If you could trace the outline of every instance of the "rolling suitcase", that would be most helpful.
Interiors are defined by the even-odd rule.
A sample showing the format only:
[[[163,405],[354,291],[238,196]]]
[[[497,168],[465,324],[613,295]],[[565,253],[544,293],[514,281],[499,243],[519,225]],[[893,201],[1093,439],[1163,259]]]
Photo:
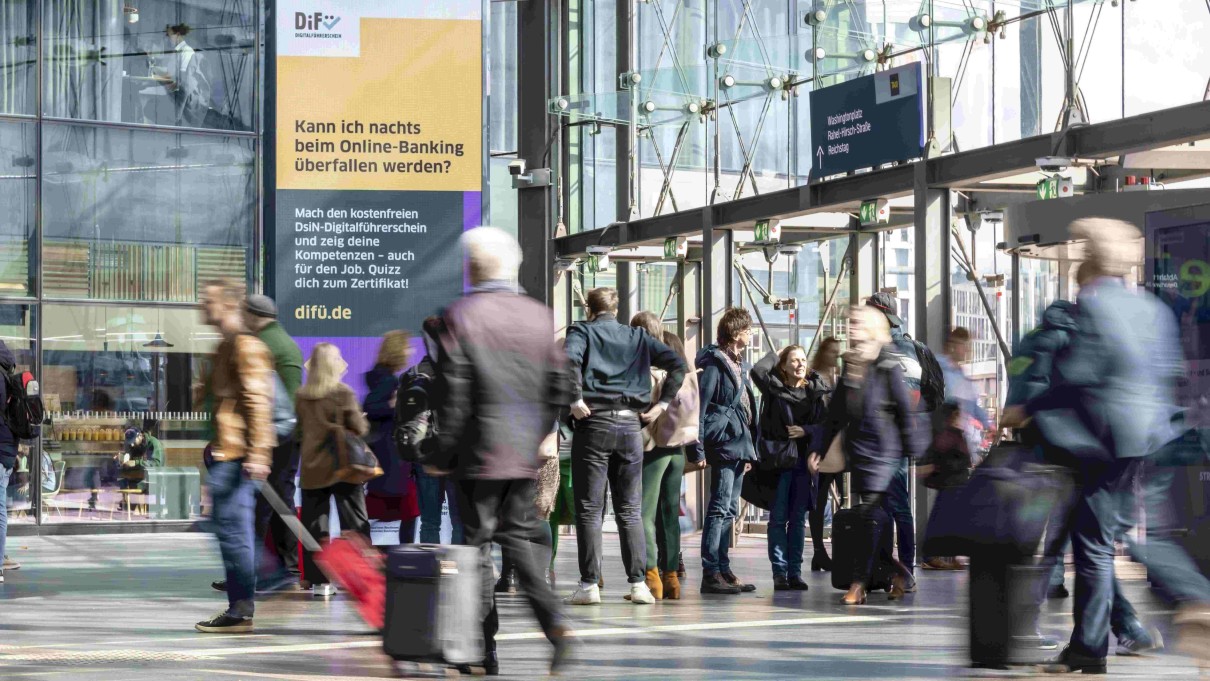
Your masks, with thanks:
[[[1039,649],[1037,629],[1041,590],[1049,577],[1049,569],[1023,561],[1007,551],[980,551],[971,556],[969,568],[970,577],[969,618],[969,649],[972,666],[978,668],[1002,669],[1012,665],[1031,665],[1043,663],[1054,656],[1054,652]]]
[[[862,525],[860,515],[856,509],[844,509],[835,512],[833,516],[832,541],[832,567],[831,576],[833,588],[847,591],[851,586],[856,569],[857,555],[862,554],[860,543],[867,541],[865,529]],[[890,590],[891,580],[895,572],[892,566],[878,556],[876,558],[867,587],[867,591]],[[880,544],[888,553],[893,547],[894,533],[889,514],[881,507],[875,510],[881,530]]]
[[[482,624],[483,585],[479,550],[473,547],[420,544],[390,547],[386,560],[386,599],[383,635],[384,652],[397,661],[424,664],[464,665],[481,663],[485,657]]]

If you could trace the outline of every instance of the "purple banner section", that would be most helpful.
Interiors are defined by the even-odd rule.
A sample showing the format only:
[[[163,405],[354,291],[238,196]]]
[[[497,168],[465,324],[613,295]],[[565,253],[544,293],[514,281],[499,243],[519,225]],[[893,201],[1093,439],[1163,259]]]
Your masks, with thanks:
[[[381,341],[380,337],[296,337],[295,340],[299,346],[305,360],[309,359],[315,346],[323,342],[328,342],[337,346],[348,365],[348,372],[344,380],[357,394],[359,399],[364,399],[368,389],[363,376],[375,365]],[[482,197],[480,192],[466,192],[463,198],[463,231],[479,226],[482,222]],[[412,343],[413,352],[411,363],[415,364],[421,360],[425,352],[419,329],[404,329],[413,336]],[[463,285],[469,287],[468,282]]]

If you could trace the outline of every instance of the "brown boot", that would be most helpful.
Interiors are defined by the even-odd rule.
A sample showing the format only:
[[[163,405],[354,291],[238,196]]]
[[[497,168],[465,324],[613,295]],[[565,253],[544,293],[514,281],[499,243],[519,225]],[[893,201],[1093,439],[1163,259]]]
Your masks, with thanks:
[[[664,598],[663,591],[663,585],[658,568],[651,568],[646,571],[646,584],[656,600],[661,600]]]
[[[866,591],[864,585],[857,583],[853,583],[848,591],[842,599],[842,604],[849,605],[862,605],[866,603]]]
[[[678,573],[674,571],[663,574],[663,598],[670,600],[680,600],[681,586]]]
[[[906,593],[905,588],[906,581],[902,575],[895,575],[892,579],[892,586],[888,598],[891,601],[903,599]]]

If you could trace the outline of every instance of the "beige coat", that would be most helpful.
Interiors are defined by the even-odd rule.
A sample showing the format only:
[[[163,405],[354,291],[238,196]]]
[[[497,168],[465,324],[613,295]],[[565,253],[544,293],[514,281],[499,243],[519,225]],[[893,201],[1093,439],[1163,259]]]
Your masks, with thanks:
[[[644,451],[649,452],[656,448],[678,448],[697,443],[699,436],[699,406],[700,398],[697,371],[691,371],[686,374],[685,379],[668,409],[658,419],[643,430]],[[652,368],[652,403],[657,402],[667,375],[663,370]]]
[[[296,399],[297,422],[301,433],[301,477],[300,484],[302,489],[322,489],[338,483],[336,454],[330,450],[330,437],[333,433],[340,435],[341,426],[360,437],[368,433],[368,423],[352,389],[342,383],[335,391],[321,398],[307,398],[305,388],[300,391]]]

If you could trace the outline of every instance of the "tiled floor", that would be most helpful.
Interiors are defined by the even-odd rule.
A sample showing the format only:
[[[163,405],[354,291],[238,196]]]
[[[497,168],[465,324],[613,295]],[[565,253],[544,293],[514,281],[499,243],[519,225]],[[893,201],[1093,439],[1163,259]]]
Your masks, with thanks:
[[[348,601],[339,597],[327,603],[303,595],[260,604],[254,636],[223,637],[194,633],[192,624],[221,610],[225,601],[208,584],[220,575],[217,546],[206,534],[12,538],[8,554],[25,564],[0,587],[0,679],[43,679],[152,681],[244,679],[310,680],[383,678],[393,674],[376,637],[363,625]],[[608,561],[603,605],[571,609],[569,614],[581,636],[574,669],[564,678],[652,680],[691,679],[853,679],[1020,678],[1032,676],[1031,670],[977,674],[965,668],[966,576],[961,573],[920,573],[920,591],[902,603],[889,603],[881,594],[859,609],[844,608],[822,572],[808,576],[809,593],[773,592],[762,537],[744,537],[732,557],[737,572],[760,586],[753,595],[704,597],[697,594],[699,568],[691,564],[685,600],[638,607],[624,601],[620,560]],[[522,598],[502,598],[503,629],[500,654],[505,678],[532,679],[544,677],[550,647],[542,640]],[[1111,658],[1111,674],[1130,679],[1198,678],[1198,671],[1187,659],[1167,654],[1152,658]],[[1129,580],[1128,591],[1147,620],[1163,626],[1166,610],[1148,594],[1145,580]],[[1044,623],[1049,632],[1062,638],[1070,627],[1070,601],[1050,603]],[[575,571],[574,540],[565,538],[557,567],[568,586]],[[606,537],[607,556],[618,556],[616,540]],[[686,538],[686,557],[696,554],[697,539]]]

